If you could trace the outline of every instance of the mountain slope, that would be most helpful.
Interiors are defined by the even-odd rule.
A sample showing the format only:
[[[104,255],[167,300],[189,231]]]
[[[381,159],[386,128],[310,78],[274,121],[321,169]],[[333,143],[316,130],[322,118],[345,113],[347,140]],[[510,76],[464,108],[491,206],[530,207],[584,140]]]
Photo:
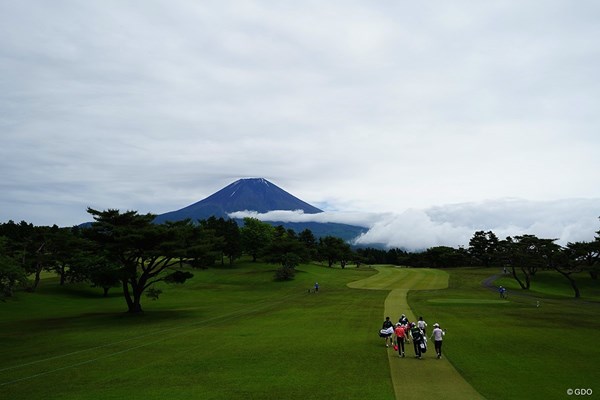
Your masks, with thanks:
[[[155,220],[156,223],[163,223],[167,221],[177,221],[189,218],[193,221],[206,219],[212,216],[228,218],[228,214],[237,211],[255,211],[261,213],[277,210],[301,210],[306,214],[315,214],[323,211],[297,198],[270,182],[262,178],[249,178],[239,180],[233,183],[204,199],[181,209],[158,215]],[[296,222],[264,221],[274,226],[281,225],[288,229],[299,232],[305,229],[310,229],[316,237],[335,236],[346,240],[350,240],[367,231],[367,228],[339,223]]]
[[[176,221],[191,218],[192,220],[205,219],[211,216],[226,218],[228,213],[247,210],[262,213],[275,210],[302,210],[308,214],[321,213],[321,210],[297,198],[270,182],[262,178],[250,178],[248,179],[241,179],[231,184],[202,200],[179,210],[173,211],[157,216],[155,222],[160,223],[168,221]]]

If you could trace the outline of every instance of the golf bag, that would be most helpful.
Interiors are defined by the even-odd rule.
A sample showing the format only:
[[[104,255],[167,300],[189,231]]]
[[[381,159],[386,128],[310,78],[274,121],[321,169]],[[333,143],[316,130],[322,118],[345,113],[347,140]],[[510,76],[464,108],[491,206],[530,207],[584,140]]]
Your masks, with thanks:
[[[383,338],[385,338],[390,337],[393,333],[394,331],[392,327],[385,329],[381,329],[379,332],[379,336]]]
[[[426,353],[427,349],[427,343],[425,338],[423,338],[423,339],[419,345],[421,353]]]

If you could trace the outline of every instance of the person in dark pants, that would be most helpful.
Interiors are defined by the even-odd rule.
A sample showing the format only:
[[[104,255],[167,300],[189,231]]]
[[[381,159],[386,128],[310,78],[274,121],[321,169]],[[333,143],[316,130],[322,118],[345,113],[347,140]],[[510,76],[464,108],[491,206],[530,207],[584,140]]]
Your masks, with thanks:
[[[406,332],[403,326],[399,323],[397,323],[395,329],[396,341],[398,348],[398,356],[401,357],[405,357],[405,342]]]
[[[409,322],[405,314],[402,314],[401,317],[400,317],[398,322],[402,325],[407,325]]]
[[[421,329],[418,328],[414,322],[412,324],[411,322],[410,336],[412,337],[414,348],[415,353],[415,357],[420,359],[422,355],[420,346],[424,339]]]
[[[424,321],[422,316],[418,318],[417,325],[422,331],[424,336],[426,336],[426,331],[427,323]]]
[[[446,331],[441,329],[439,325],[440,324],[435,323],[433,326],[434,328],[432,332],[431,339],[435,340],[434,341],[434,345],[437,356],[438,359],[442,358],[442,348],[443,336],[445,335]]]
[[[500,298],[505,299],[506,297],[506,289],[502,286],[500,286],[498,290],[499,292]]]
[[[385,343],[386,347],[389,347],[389,345],[393,345],[393,338],[394,328],[393,324],[390,320],[390,317],[386,317],[386,318],[382,325],[381,333],[385,339]],[[389,343],[388,345],[388,341],[389,339]]]

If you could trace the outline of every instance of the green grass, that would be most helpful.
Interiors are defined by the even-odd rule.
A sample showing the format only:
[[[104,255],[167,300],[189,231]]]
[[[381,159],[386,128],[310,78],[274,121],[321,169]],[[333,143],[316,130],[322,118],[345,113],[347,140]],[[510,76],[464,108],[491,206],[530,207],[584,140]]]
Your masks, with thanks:
[[[59,288],[57,278],[45,276],[37,293],[19,293],[17,298],[0,304],[0,399],[240,399],[297,399],[316,398],[339,399],[394,399],[388,355],[376,333],[381,324],[389,288],[425,289],[424,280],[401,278],[390,268],[381,268],[381,273],[369,268],[329,268],[318,265],[301,265],[294,281],[273,282],[274,266],[241,262],[233,268],[194,271],[195,277],[184,285],[163,286],[160,300],[144,299],[144,315],[126,315],[124,301],[115,288],[108,298],[102,298],[100,290],[81,285]],[[559,276],[539,274],[528,296],[518,296],[508,279],[509,301],[500,301],[497,292],[482,287],[481,282],[496,272],[484,269],[449,269],[449,289],[408,290],[408,302],[414,315],[423,315],[431,327],[436,321],[449,331],[444,340],[444,352],[448,360],[477,391],[489,399],[564,399],[568,388],[591,388],[600,394],[600,368],[600,347],[595,343],[600,327],[597,282],[582,281],[583,300],[571,299]],[[365,278],[382,286],[382,290],[358,290],[346,286],[365,287]],[[320,294],[306,293],[316,280],[321,284]],[[426,284],[444,286],[439,273]],[[420,396],[413,390],[407,398]]]
[[[460,304],[464,305],[469,304],[502,304],[506,305],[511,304],[501,299],[455,299],[437,298],[435,299],[428,299],[427,302],[444,305],[453,304]]]
[[[574,292],[568,280],[558,273],[550,271],[539,271],[532,279],[531,286],[529,291],[523,291],[515,280],[508,275],[500,277],[495,283],[496,286],[502,285],[509,290],[509,294],[520,293],[535,295],[542,295],[547,297],[560,298],[574,298]],[[581,293],[581,299],[595,301],[600,301],[600,281],[591,279],[589,274],[580,273],[572,276],[576,281]]]
[[[17,299],[0,305],[0,398],[13,399],[189,399],[193,398],[212,399],[250,398],[267,399],[343,398],[348,399],[394,399],[393,389],[389,376],[387,358],[379,351],[380,342],[375,334],[381,323],[381,314],[386,292],[359,291],[348,288],[345,284],[375,274],[375,270],[350,268],[343,270],[314,265],[301,266],[295,280],[290,282],[273,282],[273,266],[247,263],[232,269],[196,271],[192,281],[180,286],[161,286],[163,293],[158,301],[146,299],[143,304],[146,313],[134,316],[123,313],[126,307],[117,290],[108,298],[101,298],[99,290],[80,285],[59,289],[56,278],[44,279],[38,293],[20,293]],[[321,286],[320,293],[310,295],[307,291],[317,280]]]
[[[437,398],[443,394],[443,398],[449,400],[482,399],[480,395],[456,370],[446,359],[437,360],[432,350],[421,359],[412,358],[414,349],[410,343],[406,345],[406,358],[399,359],[396,351],[388,350],[388,358],[392,380],[397,399],[407,397],[408,393],[418,398]],[[380,274],[349,284],[353,287],[381,290],[385,288],[392,289],[385,301],[385,316],[399,317],[404,312],[410,321],[416,321],[416,317],[410,308],[407,299],[408,292],[414,290],[427,290],[447,288],[449,275],[446,271],[439,269],[423,269],[389,268],[377,267]]]
[[[430,325],[436,321],[448,330],[444,343],[444,351],[457,370],[482,394],[489,399],[521,398],[526,399],[564,399],[569,388],[590,388],[599,392],[600,372],[600,347],[596,342],[600,327],[600,303],[566,298],[556,298],[555,294],[563,288],[554,277],[548,277],[548,295],[537,292],[535,297],[510,295],[508,301],[499,301],[497,292],[482,287],[481,282],[494,273],[488,269],[459,269],[450,271],[450,287],[445,291],[409,291],[409,302],[414,312],[424,316]],[[537,300],[541,305],[538,309]]]

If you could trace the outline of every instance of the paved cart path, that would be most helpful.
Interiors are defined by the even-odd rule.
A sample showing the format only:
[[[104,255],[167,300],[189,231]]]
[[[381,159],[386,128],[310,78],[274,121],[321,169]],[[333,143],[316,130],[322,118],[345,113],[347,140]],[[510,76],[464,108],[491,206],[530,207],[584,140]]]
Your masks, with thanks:
[[[397,400],[415,398],[425,399],[436,398],[452,400],[457,399],[484,399],[471,385],[470,386],[446,358],[436,359],[433,344],[430,340],[428,346],[428,351],[421,360],[414,358],[414,351],[412,342],[406,346],[406,358],[399,358],[397,353],[391,348],[387,349],[392,379]],[[350,283],[348,286],[352,288],[391,291],[385,300],[383,317],[388,316],[396,323],[400,315],[404,313],[412,321],[418,320],[407,304],[407,294],[409,290],[426,290],[443,289],[448,287],[448,275],[445,271],[428,269],[412,269],[388,267],[376,267],[379,273],[366,279]],[[434,321],[428,321],[428,337],[433,327]],[[452,339],[446,337],[447,345]]]

